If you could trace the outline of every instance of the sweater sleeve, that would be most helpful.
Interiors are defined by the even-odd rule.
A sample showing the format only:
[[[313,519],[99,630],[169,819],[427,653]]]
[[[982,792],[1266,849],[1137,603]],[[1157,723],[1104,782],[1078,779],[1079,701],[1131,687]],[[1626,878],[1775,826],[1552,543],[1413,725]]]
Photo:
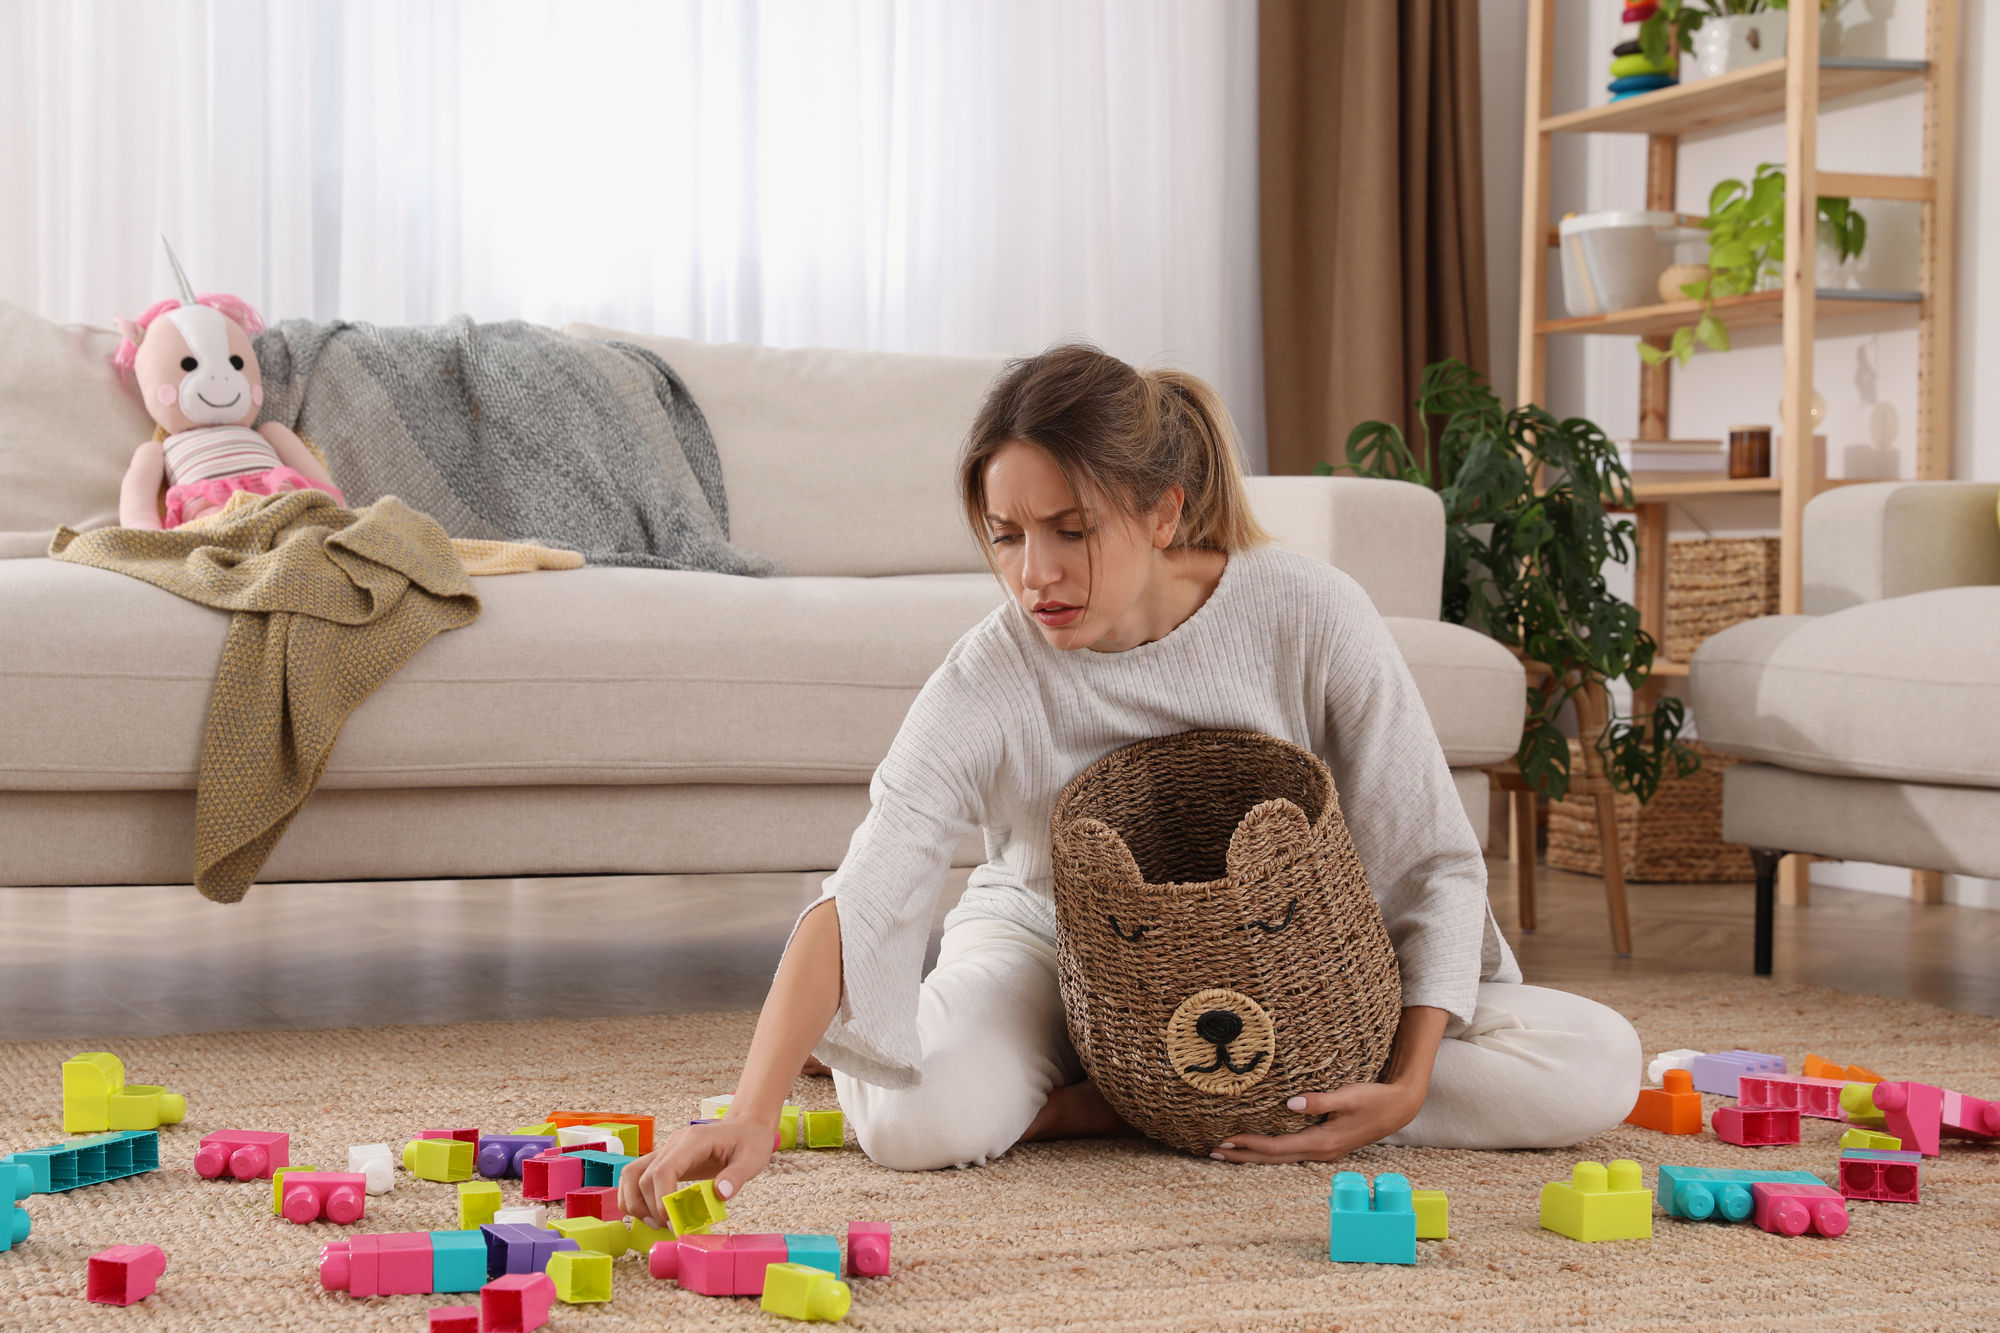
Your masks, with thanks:
[[[1338,571],[1330,607],[1324,757],[1334,777],[1341,809],[1398,957],[1405,1006],[1433,1006],[1469,1023],[1476,1003],[1489,910],[1485,861],[1457,793],[1424,701],[1388,629],[1360,587]]]

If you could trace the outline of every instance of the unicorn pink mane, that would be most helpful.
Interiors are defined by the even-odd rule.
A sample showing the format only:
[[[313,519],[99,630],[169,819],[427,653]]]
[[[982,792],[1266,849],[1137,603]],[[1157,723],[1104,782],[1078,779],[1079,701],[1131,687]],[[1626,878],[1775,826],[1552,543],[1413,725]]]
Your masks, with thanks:
[[[203,293],[196,296],[197,303],[214,309],[239,324],[253,337],[265,331],[265,325],[254,308],[237,296],[221,293]],[[136,363],[137,345],[128,338],[122,340],[113,357],[112,364],[122,376],[129,375]],[[153,305],[131,322],[145,330],[161,315],[183,305],[178,299],[168,298]]]

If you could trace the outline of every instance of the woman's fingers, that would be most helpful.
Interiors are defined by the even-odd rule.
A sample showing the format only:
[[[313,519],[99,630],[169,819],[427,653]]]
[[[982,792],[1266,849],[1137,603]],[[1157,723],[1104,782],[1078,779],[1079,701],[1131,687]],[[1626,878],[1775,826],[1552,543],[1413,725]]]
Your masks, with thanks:
[[[1358,1098],[1364,1094],[1357,1093],[1357,1089],[1364,1089],[1378,1085],[1358,1084],[1337,1089],[1331,1092],[1310,1092],[1297,1095],[1289,1099],[1286,1104],[1288,1109],[1297,1113],[1321,1115],[1336,1114],[1354,1109]]]
[[[1333,1161],[1345,1156],[1363,1144],[1347,1141],[1351,1136],[1332,1131],[1327,1126],[1317,1126],[1294,1134],[1273,1136],[1243,1134],[1234,1136],[1216,1149],[1211,1156],[1224,1161],[1244,1163],[1283,1163],[1307,1161]]]

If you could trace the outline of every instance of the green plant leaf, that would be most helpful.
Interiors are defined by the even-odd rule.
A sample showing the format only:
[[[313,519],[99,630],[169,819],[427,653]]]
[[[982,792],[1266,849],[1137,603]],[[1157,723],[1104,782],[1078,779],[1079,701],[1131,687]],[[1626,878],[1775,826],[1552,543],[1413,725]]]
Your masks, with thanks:
[[[1711,313],[1705,313],[1695,327],[1695,337],[1703,344],[1716,351],[1726,351],[1730,349],[1730,340],[1724,323]]]
[[[1665,359],[1665,352],[1642,338],[1636,344],[1638,356],[1647,366],[1660,366]]]

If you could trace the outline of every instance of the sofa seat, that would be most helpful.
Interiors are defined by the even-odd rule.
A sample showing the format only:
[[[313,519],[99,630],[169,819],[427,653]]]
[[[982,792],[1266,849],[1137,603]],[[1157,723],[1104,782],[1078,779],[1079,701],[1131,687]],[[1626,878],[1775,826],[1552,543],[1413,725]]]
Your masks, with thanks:
[[[1768,617],[1744,622],[1708,639],[1694,656],[1691,705],[1704,743],[1724,753],[1801,772],[1909,783],[2000,787],[2000,586],[1961,586],[1862,603],[1828,615]]]

